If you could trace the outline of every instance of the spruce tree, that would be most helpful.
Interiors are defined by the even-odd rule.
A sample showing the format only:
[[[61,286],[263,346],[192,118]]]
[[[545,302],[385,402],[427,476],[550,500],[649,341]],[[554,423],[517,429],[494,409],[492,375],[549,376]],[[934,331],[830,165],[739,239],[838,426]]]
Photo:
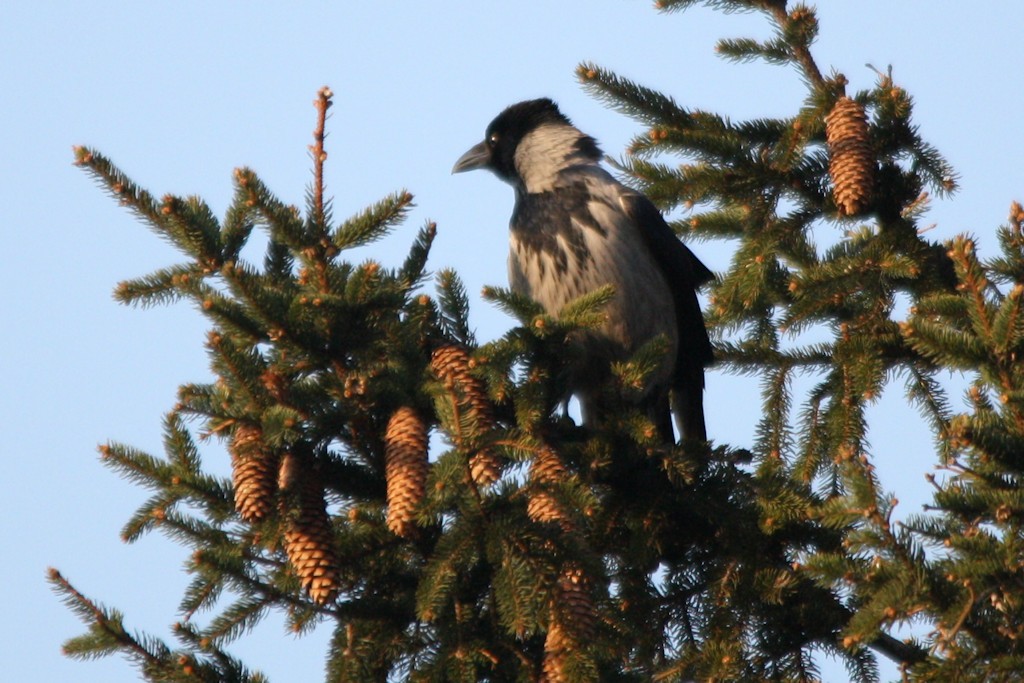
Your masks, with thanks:
[[[166,419],[163,458],[115,442],[100,448],[103,463],[153,492],[122,530],[128,542],[157,529],[191,550],[175,646],[129,630],[121,613],[88,599],[54,569],[50,581],[90,628],[64,647],[77,658],[123,652],[150,681],[262,681],[227,649],[271,611],[283,612],[296,632],[319,626],[333,632],[325,670],[329,681],[483,681],[816,680],[816,653],[839,655],[857,680],[877,679],[876,652],[900,662],[907,680],[1011,680],[1023,668],[1021,640],[1024,609],[1023,536],[1024,373],[1016,356],[1024,343],[1024,210],[1014,203],[1009,224],[998,231],[1002,255],[985,261],[967,235],[944,245],[928,241],[918,226],[931,194],[949,195],[956,174],[914,126],[911,96],[886,72],[869,88],[855,91],[841,73],[823,74],[810,50],[819,28],[813,9],[776,0],[720,0],[704,3],[726,11],[760,11],[775,30],[770,40],[723,39],[718,52],[737,61],[760,59],[792,68],[808,87],[789,117],[737,121],[691,107],[595,64],[579,65],[583,87],[644,126],[618,164],[623,177],[656,201],[686,239],[727,241],[733,261],[709,288],[707,312],[720,370],[759,377],[764,408],[750,449],[724,444],[666,446],[628,398],[658,357],[656,344],[614,368],[611,391],[622,407],[599,429],[579,426],[561,410],[570,333],[598,323],[608,289],[585,295],[555,317],[499,286],[485,295],[519,322],[494,342],[478,343],[467,321],[469,299],[455,271],[440,270],[428,288],[427,258],[436,227],[424,225],[400,268],[346,261],[352,249],[382,236],[405,220],[413,197],[400,190],[349,219],[335,219],[323,186],[325,121],[332,94],[319,92],[312,179],[304,212],[282,203],[251,169],[235,171],[235,200],[220,220],[199,197],[151,196],[94,149],[76,148],[76,161],[186,258],[182,263],[118,285],[117,299],[136,306],[190,300],[212,324],[207,343],[214,382],[185,384]],[[880,488],[866,440],[866,411],[899,377],[935,434],[939,467],[933,508],[903,524],[892,519],[895,497]],[[972,376],[969,413],[955,414],[939,377],[951,368]],[[233,472],[229,480],[204,472],[196,438],[220,441]],[[262,263],[246,260],[254,229],[266,235]],[[891,636],[893,626],[910,622],[921,635],[904,643]],[[806,396],[793,389],[796,372],[817,379]],[[696,2],[660,0],[663,12],[682,10]],[[830,249],[816,244],[838,229],[844,234]],[[913,302],[908,316],[896,306],[900,296]]]

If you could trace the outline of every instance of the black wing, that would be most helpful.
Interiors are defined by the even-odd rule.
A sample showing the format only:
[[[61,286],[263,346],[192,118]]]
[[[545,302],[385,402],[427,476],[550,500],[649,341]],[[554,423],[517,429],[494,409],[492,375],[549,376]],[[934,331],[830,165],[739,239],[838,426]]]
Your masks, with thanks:
[[[671,288],[677,318],[678,348],[673,384],[676,395],[676,408],[684,438],[707,441],[703,410],[704,368],[713,361],[712,348],[696,293],[699,287],[713,278],[713,274],[680,240],[668,225],[657,207],[641,194],[630,191],[621,196],[622,208],[638,227],[644,241]]]

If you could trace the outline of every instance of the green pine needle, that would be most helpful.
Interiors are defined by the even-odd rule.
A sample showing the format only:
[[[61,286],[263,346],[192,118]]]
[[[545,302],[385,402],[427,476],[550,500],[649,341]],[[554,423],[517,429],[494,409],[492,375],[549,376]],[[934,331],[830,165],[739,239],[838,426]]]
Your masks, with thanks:
[[[404,190],[388,196],[356,216],[345,221],[334,230],[331,239],[334,246],[341,250],[365,245],[382,238],[404,220],[413,205],[413,196]]]

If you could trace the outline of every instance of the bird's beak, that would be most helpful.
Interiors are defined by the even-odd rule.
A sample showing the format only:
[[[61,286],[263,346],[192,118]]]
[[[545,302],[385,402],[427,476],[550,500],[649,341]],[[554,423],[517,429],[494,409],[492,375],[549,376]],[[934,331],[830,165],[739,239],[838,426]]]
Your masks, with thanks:
[[[458,159],[452,169],[452,174],[457,173],[484,168],[491,162],[491,154],[485,140],[472,147]]]

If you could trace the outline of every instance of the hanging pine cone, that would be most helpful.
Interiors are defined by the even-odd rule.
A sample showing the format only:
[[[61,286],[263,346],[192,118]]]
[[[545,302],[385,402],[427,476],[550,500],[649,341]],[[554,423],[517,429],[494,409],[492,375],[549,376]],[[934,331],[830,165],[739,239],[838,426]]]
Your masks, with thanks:
[[[495,455],[489,451],[483,450],[470,457],[470,473],[473,480],[478,486],[487,486],[497,481],[500,476],[500,466],[499,461]]]
[[[848,97],[844,96],[839,98],[826,119],[826,138],[830,155],[829,172],[833,183],[835,203],[844,215],[855,215],[865,210],[872,198],[874,180],[875,160],[865,112],[861,105]]]
[[[596,622],[595,606],[590,592],[589,581],[581,568],[572,563],[564,567],[558,581],[558,588],[556,600],[556,613],[568,635],[576,644],[584,644],[593,638]]]
[[[239,424],[234,430],[230,447],[235,508],[245,521],[256,522],[266,518],[270,512],[277,489],[277,454],[264,446],[261,427],[249,424]]]
[[[565,672],[566,659],[572,645],[562,628],[556,620],[552,620],[545,637],[542,683],[565,683],[569,680]]]
[[[569,655],[574,649],[585,647],[594,636],[596,620],[595,607],[589,591],[589,583],[581,568],[572,563],[563,568],[552,600],[551,615],[545,640],[543,670],[542,680],[546,683],[563,683],[569,680],[565,668]]]
[[[476,421],[486,428],[494,425],[493,409],[484,384],[470,372],[471,362],[469,355],[465,349],[456,345],[446,345],[437,349],[432,355],[431,365],[435,373],[445,386],[456,393],[459,399],[459,403],[466,406]]]
[[[385,459],[387,498],[386,526],[399,536],[405,537],[413,530],[413,517],[416,508],[423,499],[428,469],[427,429],[423,421],[410,407],[400,407],[390,418],[385,435]]]
[[[544,446],[530,465],[530,482],[531,486],[527,508],[527,514],[534,521],[543,523],[550,522],[559,524],[564,530],[569,531],[573,526],[570,518],[557,500],[547,489],[551,485],[564,481],[567,476],[567,471],[558,454],[552,449]]]
[[[533,521],[541,523],[557,523],[567,530],[573,527],[555,497],[545,490],[541,489],[530,492],[527,508],[527,514]]]
[[[556,451],[548,446],[543,446],[531,464],[530,471],[531,481],[544,484],[560,483],[568,477],[568,472],[561,458]]]
[[[439,348],[432,355],[431,366],[435,374],[442,382],[451,395],[458,410],[465,411],[479,432],[487,432],[495,427],[495,420],[492,406],[483,382],[470,373],[470,359],[468,354],[462,347],[455,345],[447,345]],[[500,475],[500,462],[494,454],[486,450],[480,450],[470,458],[470,470],[473,481],[480,486],[486,486],[496,481]]]
[[[333,600],[339,589],[339,564],[334,547],[332,530],[326,510],[322,487],[316,483],[294,453],[287,453],[282,457],[279,475],[279,485],[284,495],[282,502],[290,507],[281,511],[286,520],[285,533],[285,548],[289,561],[311,599],[319,605]]]

